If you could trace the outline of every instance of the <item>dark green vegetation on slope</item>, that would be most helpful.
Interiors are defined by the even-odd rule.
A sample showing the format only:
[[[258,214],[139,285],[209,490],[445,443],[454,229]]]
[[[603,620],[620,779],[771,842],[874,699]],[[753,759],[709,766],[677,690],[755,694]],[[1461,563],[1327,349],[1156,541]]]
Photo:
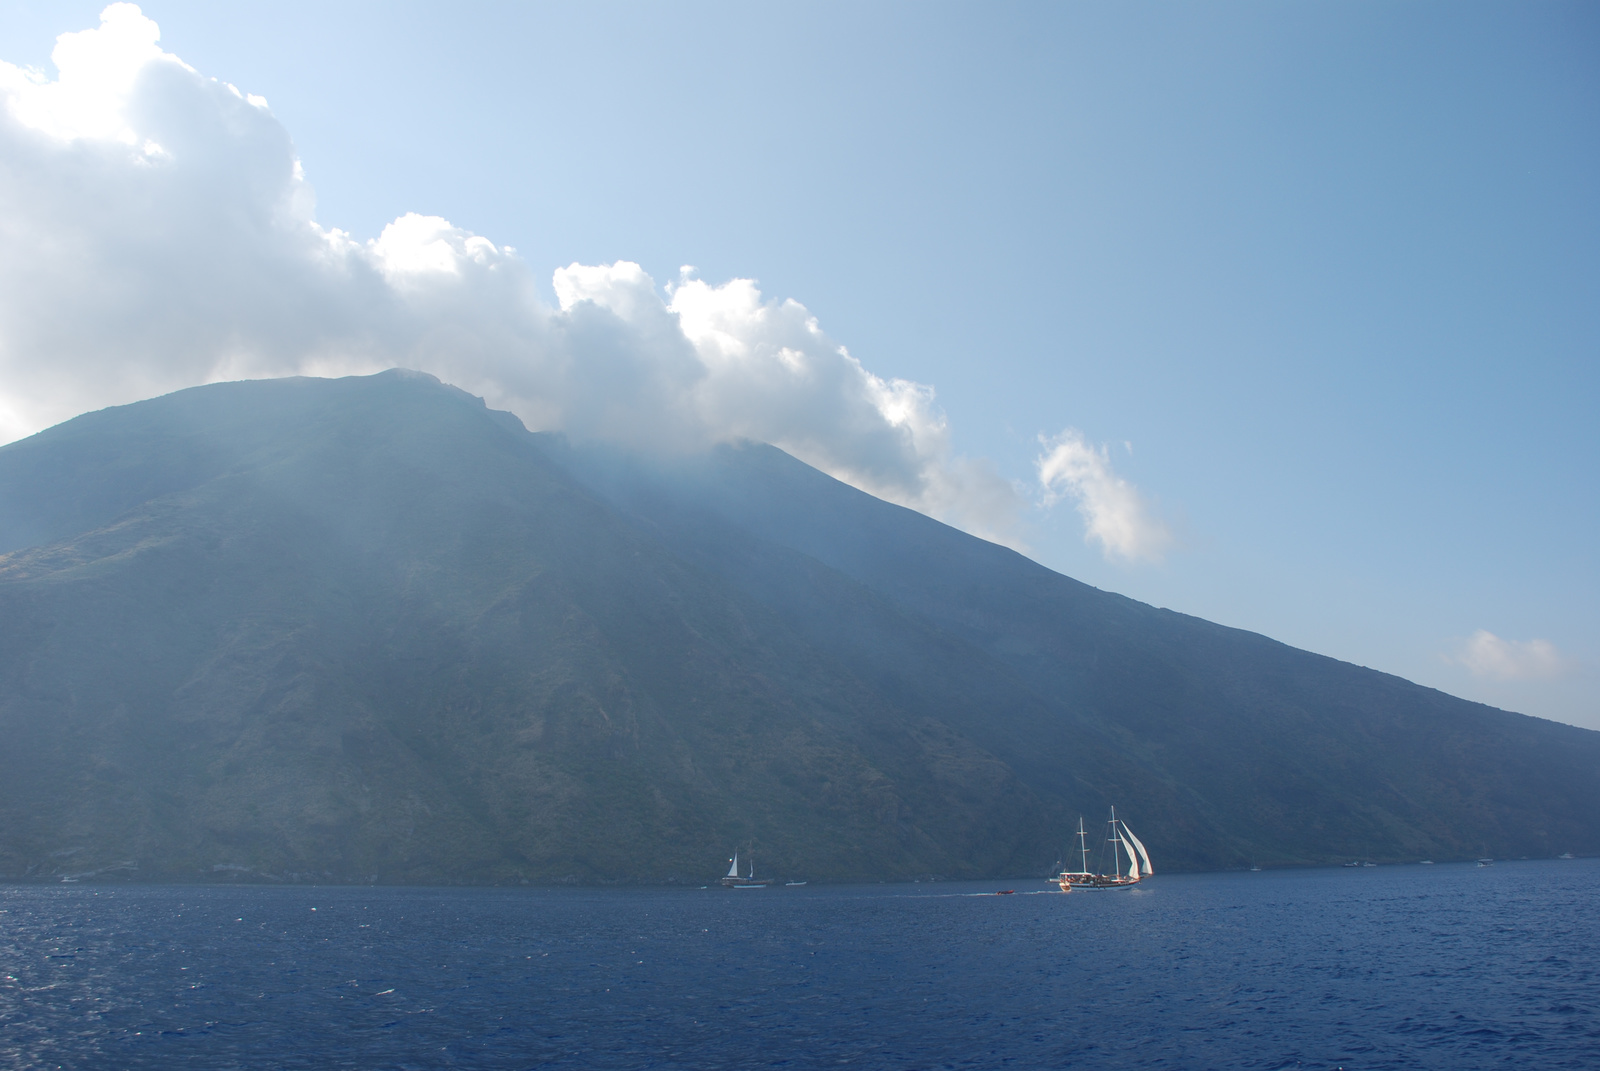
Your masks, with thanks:
[[[1288,862],[1600,851],[1600,734],[1475,705],[1393,678],[1089,588],[1016,555],[855,491],[766,446],[729,447],[700,458],[650,464],[538,435],[427,377],[389,372],[378,377],[213,385],[82,417],[0,451],[0,876],[113,873],[172,879],[232,876],[381,881],[695,881],[713,876],[732,847],[754,845],[762,869],[820,879],[1042,873],[1062,852],[1069,823],[1118,803],[1162,867]]]

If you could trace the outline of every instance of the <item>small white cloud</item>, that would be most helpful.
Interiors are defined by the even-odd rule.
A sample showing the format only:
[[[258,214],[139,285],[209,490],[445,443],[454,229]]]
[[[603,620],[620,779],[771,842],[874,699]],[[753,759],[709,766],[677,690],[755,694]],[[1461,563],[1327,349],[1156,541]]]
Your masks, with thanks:
[[[1524,641],[1506,640],[1486,630],[1479,629],[1459,644],[1455,653],[1446,657],[1447,661],[1462,666],[1476,676],[1507,680],[1547,679],[1562,675],[1572,669],[1572,663],[1548,640],[1536,638]]]
[[[371,253],[389,282],[396,283],[404,276],[429,274],[460,275],[467,261],[485,265],[501,252],[487,240],[460,230],[441,217],[407,213],[386,226],[380,237],[370,244]]]
[[[1085,540],[1100,544],[1105,556],[1134,560],[1160,561],[1175,541],[1170,529],[1154,512],[1134,486],[1114,473],[1105,448],[1091,446],[1077,430],[1068,428],[1053,438],[1039,436],[1045,450],[1035,462],[1046,505],[1052,505],[1063,497],[1072,497],[1086,524]]]

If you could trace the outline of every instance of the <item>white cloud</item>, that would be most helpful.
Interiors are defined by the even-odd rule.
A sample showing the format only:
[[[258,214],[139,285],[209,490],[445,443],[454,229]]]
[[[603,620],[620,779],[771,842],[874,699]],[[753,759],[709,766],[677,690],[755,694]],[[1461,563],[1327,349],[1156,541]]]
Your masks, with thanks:
[[[555,309],[541,301],[533,274],[515,252],[433,216],[406,214],[365,243],[315,220],[314,200],[288,134],[258,97],[201,75],[159,47],[158,27],[131,4],[113,4],[96,29],[61,36],[53,55],[57,77],[0,63],[0,442],[83,412],[203,382],[250,377],[363,373],[397,365],[427,370],[518,414],[529,426],[659,449],[746,438],[768,441],[861,488],[991,538],[1016,543],[1027,502],[988,462],[958,456],[931,387],[871,374],[797,302],[765,298],[751,279],[712,285],[686,272],[662,289],[637,264],[571,265],[554,272]],[[1063,490],[1077,498],[1095,540],[1124,558],[1156,557],[1169,540],[1130,486],[1111,475],[1103,454],[1062,439],[1040,473],[1051,496]]]
[[[141,73],[151,63],[172,63],[187,69],[178,59],[158,48],[159,30],[133,3],[114,3],[102,11],[100,28],[59,35],[52,57],[60,76],[52,81],[41,72],[0,62],[0,88],[12,113],[26,125],[62,139],[103,138],[134,145],[137,135],[129,124],[126,106]]]
[[[1455,653],[1446,657],[1448,661],[1464,667],[1475,676],[1507,680],[1547,679],[1563,675],[1572,668],[1572,663],[1558,651],[1550,641],[1536,638],[1524,641],[1505,640],[1486,630],[1479,629],[1459,644]]]
[[[1085,540],[1100,544],[1105,556],[1134,560],[1160,561],[1175,542],[1172,533],[1134,486],[1113,472],[1106,448],[1091,446],[1076,429],[1066,429],[1053,438],[1039,437],[1044,450],[1036,460],[1038,475],[1048,505],[1065,496],[1073,499],[1086,524]]]

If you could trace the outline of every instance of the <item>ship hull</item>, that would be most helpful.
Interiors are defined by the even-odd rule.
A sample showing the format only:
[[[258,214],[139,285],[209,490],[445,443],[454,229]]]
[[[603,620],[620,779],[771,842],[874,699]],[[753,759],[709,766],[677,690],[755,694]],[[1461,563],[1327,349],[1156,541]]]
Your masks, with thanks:
[[[1140,882],[1140,877],[1117,877],[1089,874],[1064,874],[1055,880],[1064,892],[1073,889],[1107,889],[1132,887]]]

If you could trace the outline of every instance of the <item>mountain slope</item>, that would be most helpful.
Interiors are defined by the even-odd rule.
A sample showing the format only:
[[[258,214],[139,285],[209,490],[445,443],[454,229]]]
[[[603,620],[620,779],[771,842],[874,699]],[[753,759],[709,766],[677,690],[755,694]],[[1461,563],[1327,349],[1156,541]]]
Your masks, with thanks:
[[[537,434],[428,377],[396,372],[366,378],[222,384],[92,413],[0,451],[0,876],[109,875],[399,881],[705,881],[735,846],[753,847],[762,870],[836,879],[1042,872],[1060,853],[1069,821],[1120,805],[1162,866],[1230,866],[1238,862],[1600,851],[1600,734],[1474,705],[1385,676],[1083,586],[997,547],[850,489],[767,446],[725,447],[706,457],[651,463]]]
[[[704,879],[736,844],[754,845],[761,863],[841,876],[978,872],[1017,866],[1016,852],[1037,852],[1042,806],[1002,764],[938,724],[889,705],[737,593],[665,552],[541,460],[526,433],[487,413],[477,400],[414,376],[334,382],[292,381],[207,388],[83,418],[0,454],[0,497],[6,513],[57,539],[0,559],[0,832],[0,873],[84,873],[131,860],[143,875],[181,877],[208,873],[419,881]],[[154,495],[129,509],[120,483],[101,479],[87,442]],[[61,475],[41,495],[40,455]]]
[[[1118,800],[1141,817],[1142,837],[1168,859],[1192,866],[1233,866],[1243,861],[1328,862],[1338,858],[1554,854],[1564,850],[1595,851],[1600,799],[1600,734],[1471,703],[1396,678],[1088,587],[1002,548],[850,489],[766,445],[725,446],[709,457],[664,465],[548,441],[552,457],[683,555],[737,584],[781,613],[788,624],[908,705],[930,706],[957,695],[959,711],[944,716],[1019,772],[1034,788],[1091,814]],[[915,656],[904,647],[905,627],[868,610],[887,604],[947,645]],[[851,612],[820,607],[828,592],[852,585],[860,592]],[[988,705],[961,691],[981,662],[994,667],[982,691]],[[1028,699],[994,688],[1001,673]]]

